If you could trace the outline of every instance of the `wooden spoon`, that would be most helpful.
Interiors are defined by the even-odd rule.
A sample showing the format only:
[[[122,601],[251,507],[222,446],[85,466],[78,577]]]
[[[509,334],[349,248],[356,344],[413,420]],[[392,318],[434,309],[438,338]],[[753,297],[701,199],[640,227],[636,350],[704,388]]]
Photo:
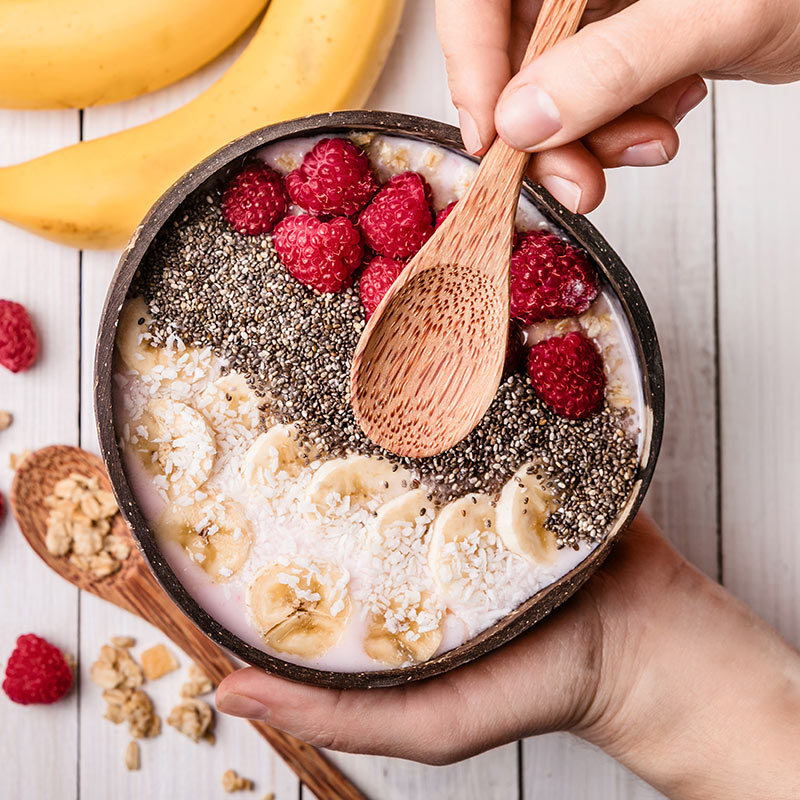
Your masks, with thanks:
[[[45,546],[46,524],[49,511],[44,501],[52,492],[55,483],[75,472],[90,477],[97,476],[102,487],[110,491],[111,487],[100,458],[80,449],[69,446],[51,446],[40,450],[25,458],[16,471],[10,495],[10,501],[17,523],[31,547],[50,568],[74,585],[141,617],[158,628],[186,653],[217,683],[237,668],[233,661],[186,618],[155,580],[135,544],[126,523],[118,513],[113,519],[111,533],[130,539],[131,552],[119,571],[105,578],[97,578],[73,565],[67,557],[52,556]],[[367,800],[364,795],[316,749],[289,735],[257,721],[250,722],[317,797],[339,800]]]
[[[516,210],[522,179],[532,154],[515,150],[497,138],[483,159],[470,187],[441,226],[401,273],[366,325],[357,345],[351,371],[352,408],[362,429],[371,440],[398,455],[416,457],[435,455],[460,442],[478,423],[496,394],[502,375],[508,331],[508,276]],[[522,67],[576,30],[587,0],[544,0]]]

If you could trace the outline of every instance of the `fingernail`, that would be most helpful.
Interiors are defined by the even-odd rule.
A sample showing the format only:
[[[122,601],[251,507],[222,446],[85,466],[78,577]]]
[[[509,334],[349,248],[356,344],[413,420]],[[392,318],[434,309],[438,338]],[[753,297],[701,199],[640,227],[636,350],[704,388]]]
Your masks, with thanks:
[[[229,692],[217,698],[217,707],[219,711],[229,715],[254,719],[265,719],[269,713],[269,709],[259,701],[251,697]]]
[[[501,100],[496,117],[499,134],[512,146],[521,150],[531,149],[552,136],[563,127],[559,111],[549,94],[534,85],[526,84],[515,90]]]
[[[483,147],[475,120],[469,113],[463,110],[459,110],[459,124],[464,145],[468,153],[477,154]]]
[[[622,152],[619,162],[620,166],[631,166],[640,167],[664,165],[670,161],[663,144],[660,140],[652,140],[647,142],[634,145],[629,147]]]
[[[704,81],[700,80],[692,84],[683,94],[677,104],[675,113],[676,117],[675,126],[692,110],[700,104],[704,100],[708,93],[708,89]]]
[[[579,208],[582,195],[582,189],[574,182],[559,176],[553,175],[547,175],[542,178],[540,183],[552,196],[573,213],[577,213]]]

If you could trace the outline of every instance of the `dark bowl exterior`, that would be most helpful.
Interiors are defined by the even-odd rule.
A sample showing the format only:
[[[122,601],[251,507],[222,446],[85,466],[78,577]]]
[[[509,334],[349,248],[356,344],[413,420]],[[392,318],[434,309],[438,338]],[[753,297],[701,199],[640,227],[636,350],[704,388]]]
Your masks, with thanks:
[[[161,551],[139,507],[125,473],[115,432],[112,402],[113,350],[120,310],[133,277],[154,238],[182,202],[199,187],[242,162],[254,150],[272,142],[293,137],[343,133],[356,129],[421,139],[465,154],[458,130],[446,124],[414,116],[375,111],[344,111],[288,121],[257,130],[223,147],[187,173],[156,202],[133,235],[120,260],[108,291],[100,321],[96,351],[94,387],[95,412],[101,450],[120,508],[143,555],[161,586],[191,621],[213,641],[251,665],[288,679],[331,688],[367,688],[391,686],[431,677],[467,663],[491,651],[525,631],[574,594],[599,567],[640,506],[652,477],[662,439],[664,415],[664,384],[662,360],[653,321],[638,286],[615,252],[586,218],[567,211],[546,190],[526,180],[523,191],[536,206],[591,254],[617,296],[632,330],[643,386],[644,406],[642,462],[630,500],[608,537],[577,567],[550,586],[539,591],[513,611],[469,641],[426,662],[402,668],[350,673],[317,670],[282,660],[248,644],[222,626],[196,602],[179,581]]]

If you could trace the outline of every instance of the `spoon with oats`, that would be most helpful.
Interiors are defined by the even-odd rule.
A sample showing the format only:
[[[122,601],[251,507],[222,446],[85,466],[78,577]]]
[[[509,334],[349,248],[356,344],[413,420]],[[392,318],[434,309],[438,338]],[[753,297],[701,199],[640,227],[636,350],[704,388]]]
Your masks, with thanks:
[[[494,398],[501,379],[508,331],[509,267],[518,197],[531,154],[515,150],[497,138],[482,160],[471,185],[444,222],[400,274],[368,322],[357,345],[351,369],[351,400],[354,413],[365,434],[375,443],[398,455],[416,457],[436,455],[458,443],[476,426]],[[587,0],[544,0],[522,67],[577,29]]]
[[[10,503],[20,530],[38,556],[54,571],[74,585],[139,616],[158,628],[195,661],[216,685],[238,667],[224,651],[208,639],[177,608],[150,572],[113,500],[110,483],[99,457],[75,447],[58,445],[44,448],[26,456],[17,468],[10,494]],[[316,796],[338,800],[366,800],[364,795],[314,748],[295,738],[257,721],[250,722]],[[51,512],[68,513],[71,503],[77,506],[74,538],[68,539],[58,525],[47,525]],[[85,553],[98,545],[87,546],[81,526],[92,527],[104,540],[101,551],[90,556]]]

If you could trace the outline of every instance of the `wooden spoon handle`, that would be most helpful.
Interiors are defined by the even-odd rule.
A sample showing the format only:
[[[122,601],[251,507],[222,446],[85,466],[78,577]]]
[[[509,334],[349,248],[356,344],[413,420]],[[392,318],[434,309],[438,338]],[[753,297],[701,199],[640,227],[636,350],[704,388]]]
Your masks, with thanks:
[[[577,29],[588,0],[544,0],[532,35],[521,64],[521,68],[526,66],[537,57],[562,40],[572,35]],[[508,176],[504,182],[511,187],[515,186],[518,194],[521,179],[533,154],[516,150],[497,137],[482,162],[488,162],[485,169],[497,175],[504,173]]]
[[[126,604],[135,612],[141,607],[147,620],[156,626],[195,661],[216,684],[238,668],[224,651],[212,642],[181,613],[148,573],[143,572],[137,574],[120,589],[125,595]],[[264,723],[250,720],[251,724],[313,793],[319,798],[334,800],[368,800],[365,796],[332,764],[316,749],[297,739]]]

